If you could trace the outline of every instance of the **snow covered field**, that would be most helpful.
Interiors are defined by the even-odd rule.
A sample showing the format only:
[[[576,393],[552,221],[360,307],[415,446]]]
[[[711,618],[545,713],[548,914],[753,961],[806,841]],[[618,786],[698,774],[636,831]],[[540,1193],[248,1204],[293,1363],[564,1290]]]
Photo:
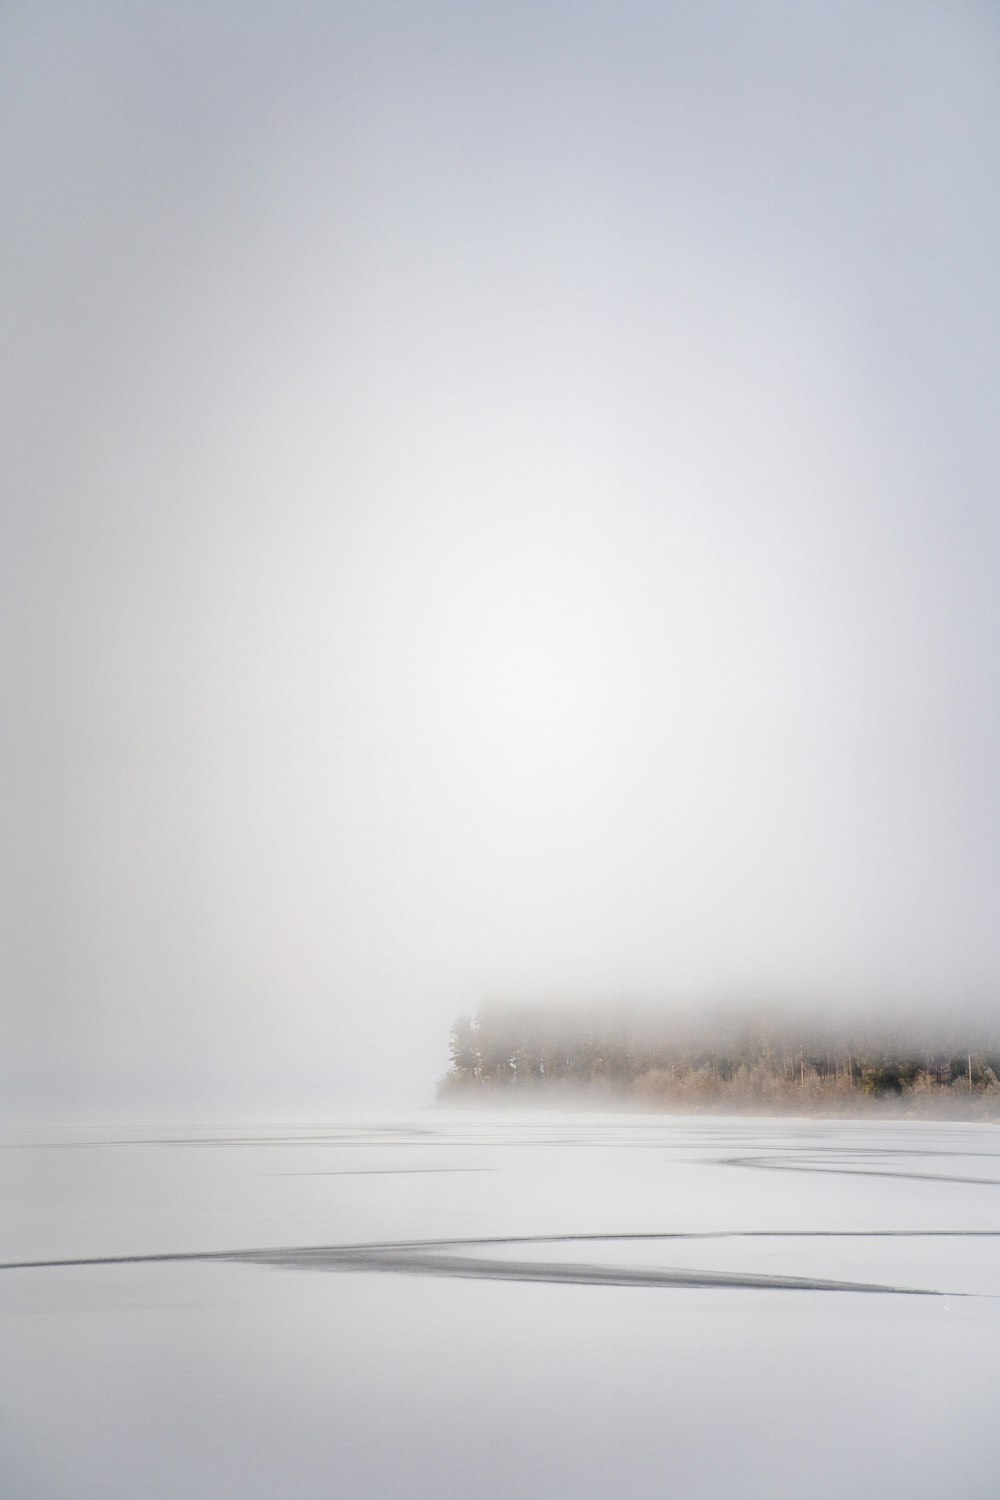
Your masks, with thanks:
[[[15,1500],[218,1500],[572,1497],[768,1500],[960,1495],[992,1500],[1000,1491],[1000,1133],[987,1125],[596,1116],[461,1116],[446,1114],[304,1126],[7,1135],[0,1150],[0,1493]]]

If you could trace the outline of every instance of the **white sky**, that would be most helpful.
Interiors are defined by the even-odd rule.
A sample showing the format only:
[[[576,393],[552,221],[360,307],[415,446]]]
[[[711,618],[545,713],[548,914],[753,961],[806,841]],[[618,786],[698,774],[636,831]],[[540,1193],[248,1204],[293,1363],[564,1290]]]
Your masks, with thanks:
[[[447,1021],[487,996],[798,994],[809,999],[994,1003],[1000,979],[1000,503],[1000,88],[1000,14],[992,4],[617,3],[93,3],[10,0],[0,9],[0,236],[4,827],[0,1111],[329,1109],[360,1093],[422,1101],[445,1066]]]

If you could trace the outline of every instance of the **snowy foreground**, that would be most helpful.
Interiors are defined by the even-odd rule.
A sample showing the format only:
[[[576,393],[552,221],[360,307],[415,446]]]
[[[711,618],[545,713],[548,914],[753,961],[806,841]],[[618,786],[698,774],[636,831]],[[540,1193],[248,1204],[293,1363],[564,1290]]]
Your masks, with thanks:
[[[758,1500],[961,1496],[993,1500],[1000,1487],[1000,1127],[957,1124],[599,1117],[526,1119],[432,1114],[415,1121],[373,1120],[310,1126],[6,1136],[0,1146],[0,1494],[22,1500],[278,1500],[596,1497]]]

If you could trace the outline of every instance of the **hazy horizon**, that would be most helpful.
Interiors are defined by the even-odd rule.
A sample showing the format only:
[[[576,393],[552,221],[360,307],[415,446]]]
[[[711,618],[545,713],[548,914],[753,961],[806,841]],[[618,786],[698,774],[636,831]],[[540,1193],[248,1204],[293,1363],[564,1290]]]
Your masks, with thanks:
[[[996,1010],[1000,969],[1000,512],[999,13],[983,4],[503,5],[324,3],[14,4],[0,11],[3,536],[5,861],[0,1117],[298,1113],[370,1101],[421,1104],[447,1065],[447,1024],[491,996],[684,1002],[778,996],[810,1004]]]

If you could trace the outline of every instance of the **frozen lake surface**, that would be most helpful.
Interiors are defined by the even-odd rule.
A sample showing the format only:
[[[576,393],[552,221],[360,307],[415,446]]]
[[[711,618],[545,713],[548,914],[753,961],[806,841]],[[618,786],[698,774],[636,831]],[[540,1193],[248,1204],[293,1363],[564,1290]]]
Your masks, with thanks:
[[[370,1119],[306,1126],[6,1135],[0,1145],[0,1494],[13,1500],[273,1500],[603,1497],[684,1500],[823,1500],[1000,1495],[1000,1129],[991,1125],[600,1116],[499,1118],[436,1113],[412,1120]]]

